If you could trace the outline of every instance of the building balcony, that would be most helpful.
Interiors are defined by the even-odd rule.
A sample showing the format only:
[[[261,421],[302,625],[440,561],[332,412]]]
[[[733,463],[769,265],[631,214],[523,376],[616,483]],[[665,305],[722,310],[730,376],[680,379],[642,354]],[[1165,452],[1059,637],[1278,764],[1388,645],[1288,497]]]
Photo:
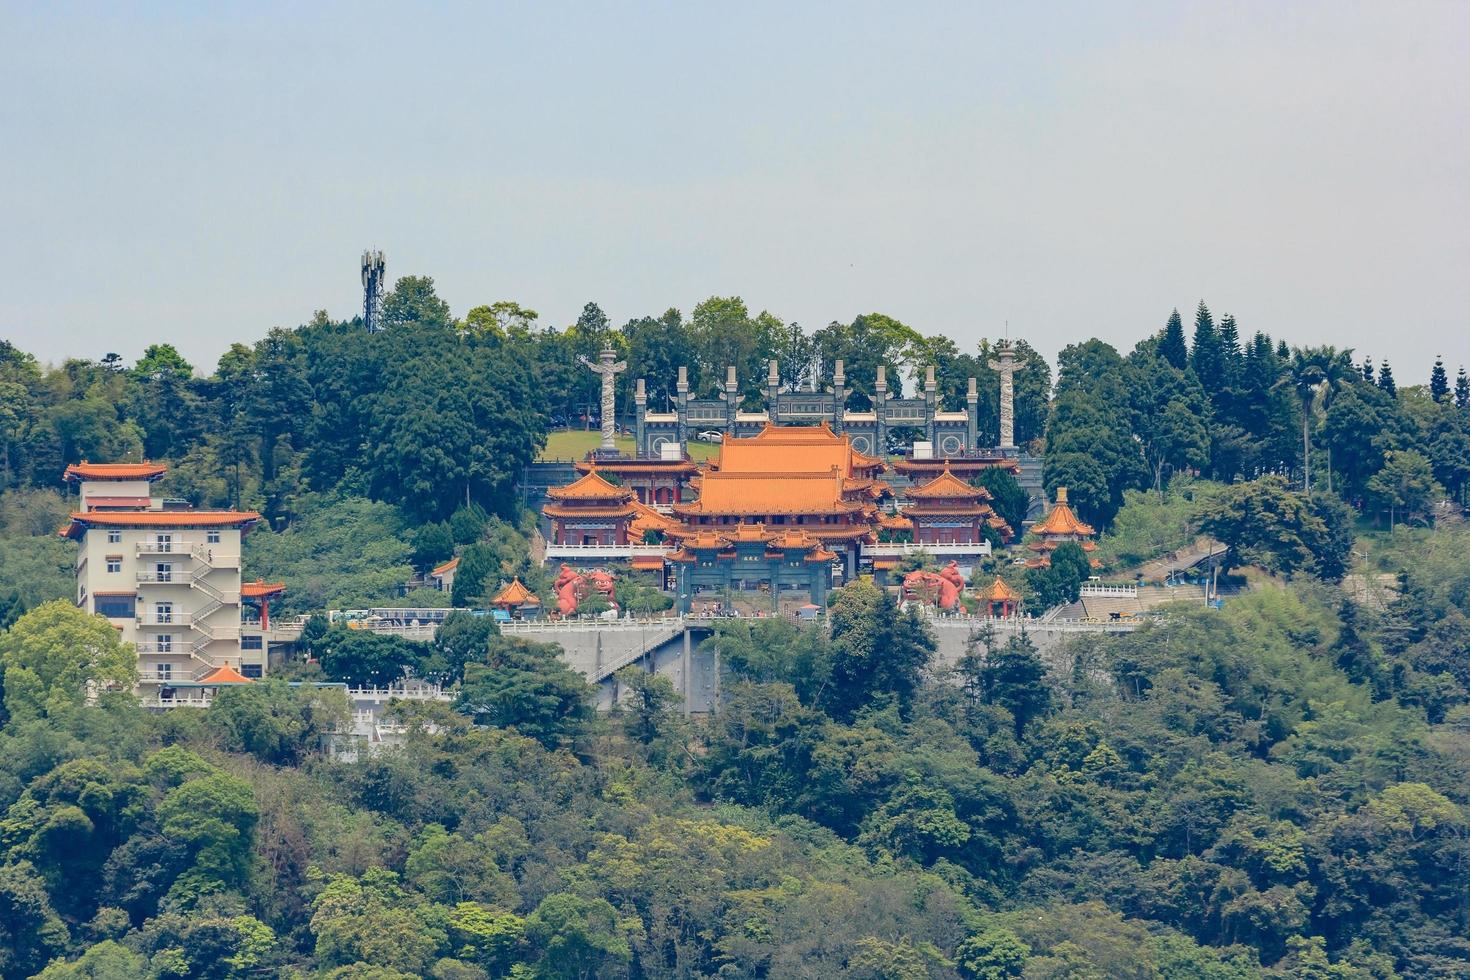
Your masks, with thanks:
[[[144,585],[159,585],[170,584],[187,586],[191,584],[193,576],[189,571],[176,570],[168,572],[148,571],[136,573],[137,584]]]
[[[193,547],[198,543],[187,539],[175,537],[164,541],[153,539],[142,541],[135,544],[134,548],[137,555],[154,555],[159,554],[170,555],[174,554],[189,555]]]
[[[167,644],[161,644],[155,641],[147,640],[141,640],[134,643],[135,650],[141,655],[163,655],[190,656],[189,644],[177,641]]]
[[[141,627],[172,627],[184,629],[191,629],[193,617],[188,614],[175,612],[161,616],[155,613],[151,614],[140,614],[136,616],[136,624]]]

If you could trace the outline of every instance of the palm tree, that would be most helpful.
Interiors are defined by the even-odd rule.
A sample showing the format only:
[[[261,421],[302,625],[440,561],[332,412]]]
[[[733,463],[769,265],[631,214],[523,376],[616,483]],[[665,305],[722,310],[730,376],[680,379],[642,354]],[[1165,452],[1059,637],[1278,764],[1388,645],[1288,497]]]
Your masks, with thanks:
[[[1295,348],[1280,385],[1291,385],[1301,403],[1302,408],[1303,464],[1303,479],[1304,491],[1309,497],[1311,491],[1310,468],[1310,437],[1312,417],[1316,408],[1325,405],[1332,392],[1350,377],[1357,375],[1351,359],[1352,349],[1340,350],[1330,346],[1308,348]]]

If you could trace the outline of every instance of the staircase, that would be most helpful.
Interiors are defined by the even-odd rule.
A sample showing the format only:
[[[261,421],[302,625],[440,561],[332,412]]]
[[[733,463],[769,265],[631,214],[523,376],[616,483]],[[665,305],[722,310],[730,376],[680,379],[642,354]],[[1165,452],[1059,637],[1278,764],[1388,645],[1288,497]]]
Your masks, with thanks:
[[[645,642],[628,652],[604,664],[593,672],[589,680],[594,684],[602,682],[620,670],[637,662],[673,640],[681,636],[685,627],[680,624],[656,632]]]

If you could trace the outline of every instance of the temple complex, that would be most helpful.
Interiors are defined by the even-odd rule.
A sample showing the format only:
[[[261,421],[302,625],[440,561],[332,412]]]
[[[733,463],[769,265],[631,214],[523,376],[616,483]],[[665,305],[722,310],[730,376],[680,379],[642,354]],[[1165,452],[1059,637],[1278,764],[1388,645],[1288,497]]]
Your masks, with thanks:
[[[1050,553],[1063,543],[1077,542],[1084,551],[1090,553],[1096,550],[1095,538],[1096,533],[1093,527],[1080,521],[1068,503],[1066,487],[1057,487],[1055,502],[1044,520],[1033,526],[1030,531],[1037,536],[1028,546],[1036,555],[1027,561],[1028,567],[1050,567]],[[1093,567],[1100,567],[1098,559],[1092,559]]]

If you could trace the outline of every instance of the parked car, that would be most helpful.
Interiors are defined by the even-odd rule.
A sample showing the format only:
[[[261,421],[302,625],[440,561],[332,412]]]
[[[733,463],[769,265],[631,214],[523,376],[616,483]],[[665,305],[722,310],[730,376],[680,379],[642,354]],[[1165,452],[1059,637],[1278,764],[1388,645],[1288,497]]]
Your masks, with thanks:
[[[696,440],[713,443],[720,443],[722,440],[722,433],[714,430],[708,430],[696,433]]]

